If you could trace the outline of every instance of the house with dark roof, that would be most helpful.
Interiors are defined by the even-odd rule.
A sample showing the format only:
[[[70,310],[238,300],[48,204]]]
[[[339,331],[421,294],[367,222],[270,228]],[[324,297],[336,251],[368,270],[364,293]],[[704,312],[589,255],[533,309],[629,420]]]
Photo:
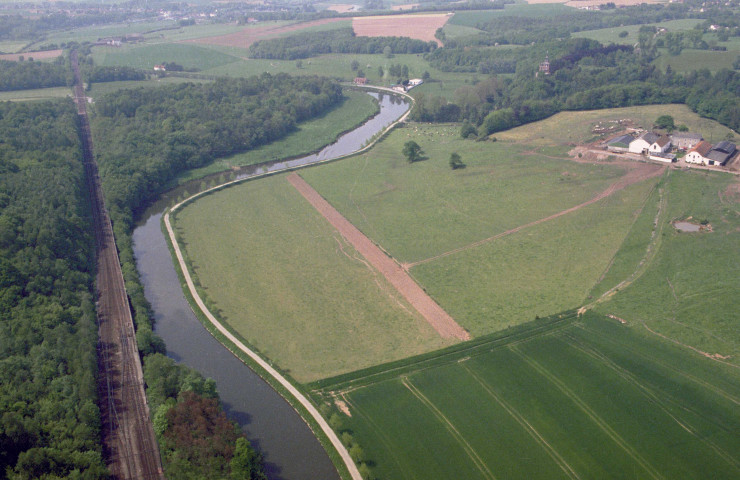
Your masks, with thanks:
[[[629,152],[642,154],[643,153],[649,153],[651,145],[657,141],[659,137],[658,135],[651,132],[646,132],[631,142],[629,146]]]
[[[711,151],[708,153],[707,158],[709,159],[710,165],[724,166],[737,150],[736,146],[734,143],[727,141],[721,141],[712,147]]]
[[[649,154],[661,153],[663,154],[669,152],[671,148],[671,141],[669,137],[665,135],[660,135],[650,146],[648,150]]]
[[[607,150],[614,152],[623,153],[629,151],[629,144],[635,139],[630,135],[623,135],[616,137],[607,142]]]

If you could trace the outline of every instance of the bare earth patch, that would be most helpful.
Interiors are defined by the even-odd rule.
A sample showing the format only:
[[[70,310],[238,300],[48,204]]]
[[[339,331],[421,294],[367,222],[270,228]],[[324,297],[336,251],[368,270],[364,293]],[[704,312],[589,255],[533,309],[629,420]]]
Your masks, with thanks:
[[[426,293],[397,263],[354,226],[313,189],[310,185],[298,175],[294,173],[287,176],[288,180],[325,219],[376,269],[390,282],[393,286],[424,318],[443,338],[457,338],[463,340],[470,340],[470,334],[465,330]]]
[[[285,33],[291,32],[314,26],[345,20],[344,18],[328,18],[309,22],[305,22],[288,25],[276,26],[257,26],[247,27],[240,31],[225,35],[198,38],[196,39],[185,40],[181,43],[192,43],[247,48],[257,41],[277,37]]]
[[[25,60],[32,58],[35,60],[44,60],[49,59],[56,58],[62,55],[63,51],[64,50],[59,49],[55,50],[51,50],[31,52],[20,53],[10,54],[4,54],[0,55],[0,60],[17,61],[19,60],[19,57],[23,56]]]
[[[409,14],[407,15],[379,16],[361,17],[354,17],[352,25],[355,33],[358,36],[376,37],[385,36],[402,36],[425,41],[436,41],[441,47],[442,43],[433,36],[437,29],[443,27],[451,17],[447,14],[425,14],[415,15]]]

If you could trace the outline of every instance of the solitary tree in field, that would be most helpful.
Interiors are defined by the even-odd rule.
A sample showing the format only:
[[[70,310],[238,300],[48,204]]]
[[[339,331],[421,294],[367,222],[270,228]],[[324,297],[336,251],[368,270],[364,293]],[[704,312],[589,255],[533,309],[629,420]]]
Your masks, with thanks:
[[[414,141],[407,141],[403,147],[402,153],[406,157],[408,162],[411,163],[420,160],[422,151],[421,147]]]
[[[464,166],[466,165],[462,162],[461,157],[458,153],[454,152],[450,155],[449,164],[452,170],[453,170],[466,167]]]
[[[383,49],[383,55],[387,58],[391,58],[392,56],[392,48],[388,45],[386,45]]]
[[[654,127],[664,129],[671,131],[675,128],[674,118],[670,115],[660,115],[654,123]]]
[[[351,63],[351,67],[352,71],[357,71],[359,68],[359,63],[357,60],[353,60]]]

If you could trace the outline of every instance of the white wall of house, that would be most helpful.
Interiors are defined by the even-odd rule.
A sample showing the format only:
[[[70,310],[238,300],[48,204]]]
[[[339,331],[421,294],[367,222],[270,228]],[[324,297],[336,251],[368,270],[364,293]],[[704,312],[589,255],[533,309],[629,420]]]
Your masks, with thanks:
[[[683,159],[688,163],[707,165],[709,164],[709,160],[699,154],[699,153],[695,151],[687,154]]]
[[[666,153],[670,150],[671,146],[670,142],[666,143],[662,148],[656,141],[655,143],[651,144],[648,150],[652,153],[658,152],[662,153]]]
[[[642,153],[646,150],[649,150],[650,146],[646,141],[641,138],[638,138],[630,143],[629,148],[630,153]]]

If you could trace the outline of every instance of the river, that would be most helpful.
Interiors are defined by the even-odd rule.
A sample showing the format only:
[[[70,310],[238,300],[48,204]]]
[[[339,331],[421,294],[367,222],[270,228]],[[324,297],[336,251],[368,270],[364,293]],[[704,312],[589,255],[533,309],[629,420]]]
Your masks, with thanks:
[[[274,480],[288,480],[339,479],[338,474],[323,448],[303,420],[283,398],[249,368],[212,337],[195,316],[183,294],[160,223],[163,212],[178,199],[197,192],[209,179],[200,179],[166,193],[143,214],[133,234],[134,253],[146,296],[154,312],[155,332],[164,339],[170,357],[197,370],[207,377],[214,379],[227,414],[243,428],[252,444],[264,454],[269,479]],[[256,166],[245,167],[234,173],[239,179],[262,173],[309,164],[334,158],[359,150],[369,139],[399,118],[408,110],[408,103],[399,97],[385,94],[370,93],[379,100],[380,112],[361,126],[343,135],[339,139],[316,154],[288,161],[272,162]]]

